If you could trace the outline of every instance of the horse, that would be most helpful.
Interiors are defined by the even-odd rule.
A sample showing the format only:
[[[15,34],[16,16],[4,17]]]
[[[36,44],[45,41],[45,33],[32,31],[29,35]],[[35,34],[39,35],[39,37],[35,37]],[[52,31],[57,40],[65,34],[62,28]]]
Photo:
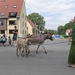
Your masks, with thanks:
[[[27,39],[20,38],[19,37],[17,41],[16,52],[17,57],[18,55],[18,49],[20,51],[20,55],[23,56],[21,50],[22,47],[24,52],[25,51],[26,51],[26,56],[27,58],[28,54],[29,49],[28,51],[29,48],[28,43],[28,39],[26,38]],[[24,49],[25,49],[26,50],[24,50]]]
[[[41,44],[43,48],[46,54],[47,54],[47,50],[46,52],[44,45],[43,47],[43,44],[46,39],[52,40],[50,41],[53,41],[53,38],[51,33],[46,33],[44,34],[32,35],[28,34],[27,36],[29,44],[30,42],[32,46],[33,45],[37,45],[38,43],[38,46],[36,52],[38,55],[38,50],[40,46]]]

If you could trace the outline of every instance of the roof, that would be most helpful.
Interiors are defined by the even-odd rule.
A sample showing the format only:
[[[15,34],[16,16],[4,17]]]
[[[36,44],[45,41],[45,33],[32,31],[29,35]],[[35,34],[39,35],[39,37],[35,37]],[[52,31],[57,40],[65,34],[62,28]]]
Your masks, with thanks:
[[[2,16],[8,16],[9,14],[9,12],[17,12],[17,16],[20,16],[22,5],[24,0],[0,0],[0,16],[4,15]]]
[[[34,23],[29,19],[27,17],[27,20],[32,27],[34,27]]]
[[[34,23],[28,18],[27,19],[27,20],[29,23],[33,28],[34,30],[34,28],[38,30],[38,29]]]

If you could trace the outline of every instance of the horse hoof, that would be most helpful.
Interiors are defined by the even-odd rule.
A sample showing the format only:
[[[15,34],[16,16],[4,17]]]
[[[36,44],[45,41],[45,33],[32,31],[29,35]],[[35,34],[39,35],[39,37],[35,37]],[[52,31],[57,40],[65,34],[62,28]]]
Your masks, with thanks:
[[[17,57],[19,57],[18,54]]]
[[[21,52],[24,53],[24,51]]]
[[[18,56],[20,55],[16,54],[18,58]]]
[[[31,51],[28,51],[28,55],[30,52]]]
[[[36,53],[37,54],[38,54],[37,50]]]
[[[24,52],[27,53],[27,51]]]
[[[21,47],[18,49],[21,50]]]
[[[46,54],[47,54],[46,50],[45,53]]]
[[[23,56],[25,55],[21,54],[22,57],[25,57]]]
[[[26,59],[28,56],[28,54],[26,54]]]

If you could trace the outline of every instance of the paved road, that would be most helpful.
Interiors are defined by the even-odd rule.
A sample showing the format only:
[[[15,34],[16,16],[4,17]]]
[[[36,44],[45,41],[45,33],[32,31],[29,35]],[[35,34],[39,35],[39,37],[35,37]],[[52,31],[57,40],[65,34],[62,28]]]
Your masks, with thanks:
[[[75,68],[67,67],[66,64],[67,66],[67,62],[70,46],[70,44],[69,46],[67,40],[63,39],[57,39],[53,41],[48,40],[46,41],[45,41],[44,45],[48,53],[49,54],[45,54],[42,48],[43,47],[40,47],[38,55],[37,53],[36,55],[35,50],[37,46],[38,45],[34,45],[30,46],[31,53],[29,54],[28,58],[19,56],[20,57],[17,57],[15,51],[15,47],[7,47],[9,46],[4,47],[0,47],[0,75],[75,75]]]

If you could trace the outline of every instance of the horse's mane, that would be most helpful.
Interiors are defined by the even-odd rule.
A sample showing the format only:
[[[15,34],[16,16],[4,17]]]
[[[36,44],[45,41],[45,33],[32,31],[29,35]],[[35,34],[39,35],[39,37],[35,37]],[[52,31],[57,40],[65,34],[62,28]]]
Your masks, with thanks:
[[[47,32],[45,33],[41,33],[44,34],[53,34],[51,32]]]

